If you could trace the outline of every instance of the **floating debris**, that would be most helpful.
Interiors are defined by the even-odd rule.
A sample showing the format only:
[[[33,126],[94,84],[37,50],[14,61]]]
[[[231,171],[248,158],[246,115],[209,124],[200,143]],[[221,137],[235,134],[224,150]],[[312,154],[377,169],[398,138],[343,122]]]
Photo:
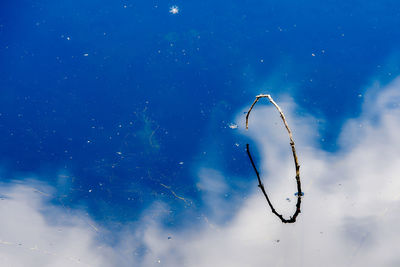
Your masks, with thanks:
[[[174,15],[179,13],[179,7],[175,5],[173,6],[171,6],[169,10],[169,13],[174,14]]]
[[[232,129],[237,129],[238,127],[238,125],[233,123],[231,123],[227,126]]]
[[[164,184],[160,183],[160,185],[167,189],[177,198],[184,201],[184,202],[188,204],[186,199],[182,197],[177,195],[171,188],[171,186],[168,186]]]
[[[296,180],[298,192],[300,192],[301,196],[304,195],[301,190],[300,171],[300,165],[299,165],[295,147],[295,144],[293,140],[292,133],[288,125],[285,117],[281,109],[272,98],[270,95],[266,94],[256,95],[256,98],[252,104],[246,116],[246,131],[248,128],[248,121],[250,113],[256,103],[262,98],[267,98],[271,104],[273,104],[278,111],[285,127],[288,133],[290,141],[290,145],[292,149],[292,152],[294,160],[296,172]],[[257,169],[250,152],[249,148],[249,144],[246,144],[246,150],[252,166],[256,174],[259,185],[258,185],[266,199],[270,208],[271,208],[272,213],[276,215],[283,223],[292,223],[296,222],[296,218],[300,213],[301,197],[297,197],[296,211],[294,213],[289,219],[285,219],[282,215],[277,212],[269,199],[263,184],[261,180],[260,175]]]

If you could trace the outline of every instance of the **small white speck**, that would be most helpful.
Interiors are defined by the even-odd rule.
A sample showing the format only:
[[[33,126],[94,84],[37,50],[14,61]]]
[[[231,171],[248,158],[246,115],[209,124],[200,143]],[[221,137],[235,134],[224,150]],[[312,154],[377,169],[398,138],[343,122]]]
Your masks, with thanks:
[[[238,127],[239,126],[233,123],[232,123],[228,125],[229,127],[229,128],[233,129],[237,129]]]
[[[179,12],[179,7],[175,5],[173,6],[171,6],[169,10],[169,13],[174,14],[178,14]]]
[[[121,155],[123,153],[121,152],[115,152],[119,155]]]
[[[87,143],[91,143],[91,141],[89,140],[87,140]]]
[[[236,145],[234,146],[239,147],[239,144],[237,143],[234,144]]]
[[[315,57],[315,54],[314,53],[310,54],[314,57]]]
[[[92,189],[89,189],[88,192],[91,193],[92,191]]]
[[[84,54],[85,58],[86,57],[90,55],[87,53]]]
[[[180,164],[178,165],[183,165],[185,163],[182,161],[178,163]]]
[[[67,40],[71,40],[71,38],[70,37],[66,37]]]

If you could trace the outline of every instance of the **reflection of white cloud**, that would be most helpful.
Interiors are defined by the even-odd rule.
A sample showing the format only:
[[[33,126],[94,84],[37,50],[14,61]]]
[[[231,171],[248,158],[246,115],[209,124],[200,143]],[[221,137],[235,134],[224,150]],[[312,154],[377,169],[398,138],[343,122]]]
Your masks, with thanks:
[[[168,266],[289,266],[293,265],[310,266],[370,266],[374,264],[382,266],[398,266],[400,259],[397,242],[400,238],[400,231],[395,222],[400,218],[399,212],[400,182],[396,174],[400,172],[400,138],[396,135],[400,130],[400,81],[395,81],[365,108],[362,116],[344,126],[343,144],[351,145],[350,149],[344,148],[339,152],[330,154],[318,148],[316,140],[318,133],[316,120],[311,117],[301,117],[293,112],[295,106],[289,101],[282,104],[293,132],[302,166],[302,177],[305,194],[301,213],[297,223],[291,225],[283,224],[270,211],[261,193],[255,188],[254,194],[246,201],[231,221],[218,228],[196,229],[175,233],[173,242],[164,238],[165,234],[158,227],[147,230],[148,240],[152,240],[152,255],[156,255]],[[277,113],[272,106],[252,111],[249,134],[256,140],[262,153],[262,171],[265,184],[277,208],[286,214],[293,213],[293,201],[289,203],[285,197],[293,197],[295,191],[294,168],[287,136]],[[147,258],[146,266],[153,266],[154,257]],[[256,188],[256,176],[252,178]]]
[[[78,214],[57,208],[48,204],[45,204],[45,200],[51,195],[51,189],[43,190],[42,185],[38,185],[42,189],[38,189],[31,183],[24,183],[15,185],[11,187],[6,186],[1,188],[0,213],[2,217],[0,221],[0,258],[1,266],[19,266],[23,267],[30,266],[109,266],[104,255],[108,253],[108,249],[99,245],[95,239],[96,235],[93,223],[82,214]]]
[[[2,194],[9,197],[0,201],[0,211],[2,215],[0,222],[0,259],[15,266],[55,266],[74,266],[73,258],[93,266],[296,266],[399,266],[398,240],[400,240],[400,232],[397,222],[400,218],[400,137],[400,80],[396,80],[375,98],[367,101],[360,117],[349,121],[344,127],[340,142],[342,149],[335,153],[327,153],[318,148],[316,140],[318,136],[316,118],[302,117],[294,113],[295,107],[292,101],[283,102],[276,99],[284,110],[294,134],[301,166],[302,183],[305,194],[302,205],[302,212],[295,224],[283,224],[270,211],[262,195],[256,187],[256,176],[249,177],[254,183],[254,193],[243,202],[242,206],[229,222],[220,225],[218,213],[224,214],[227,204],[218,197],[228,189],[228,178],[216,171],[204,169],[199,173],[199,189],[204,190],[204,198],[212,208],[212,216],[207,219],[216,227],[199,226],[194,217],[191,221],[196,225],[187,224],[186,228],[178,231],[164,228],[150,216],[143,219],[140,229],[126,232],[124,241],[114,248],[101,247],[92,228],[86,224],[89,220],[78,214],[66,215],[65,211],[46,205],[40,199],[47,196],[33,193],[22,186],[2,190]],[[249,135],[258,143],[262,158],[260,167],[265,185],[277,209],[285,214],[291,214],[294,209],[294,201],[288,202],[287,197],[294,199],[293,195],[295,191],[294,168],[287,137],[277,113],[272,106],[252,111]],[[52,223],[43,218],[54,217],[64,218]],[[158,210],[157,206],[149,213],[154,214]],[[41,251],[32,250],[36,245]],[[45,250],[58,255],[46,254]],[[40,213],[45,209],[45,217]]]
[[[226,214],[225,210],[229,210],[229,204],[225,200],[225,196],[228,192],[228,187],[223,174],[211,169],[202,169],[199,173],[199,182],[197,183],[197,187],[201,192],[203,197],[204,205],[209,208],[207,213],[217,222],[223,219]]]

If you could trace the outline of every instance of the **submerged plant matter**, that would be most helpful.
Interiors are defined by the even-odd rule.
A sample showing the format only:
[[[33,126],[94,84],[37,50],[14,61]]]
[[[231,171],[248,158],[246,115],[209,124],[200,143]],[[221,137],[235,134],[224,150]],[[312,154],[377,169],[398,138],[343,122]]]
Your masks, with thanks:
[[[285,117],[281,109],[275,102],[269,94],[262,94],[258,95],[248,111],[246,117],[246,131],[248,128],[248,122],[249,116],[253,108],[258,101],[262,98],[267,98],[275,107],[278,111],[287,131],[289,135],[290,143],[294,160],[296,172],[296,176],[297,190],[298,190],[297,195],[296,211],[294,213],[289,219],[285,219],[282,215],[277,212],[273,206],[267,194],[263,184],[261,180],[260,175],[256,167],[250,152],[249,145],[248,143],[246,146],[247,153],[254,170],[257,176],[258,182],[258,186],[261,190],[265,197],[270,207],[272,212],[284,223],[294,223],[297,217],[301,211],[300,210],[301,202],[301,198],[303,194],[301,190],[300,169],[300,165],[299,165],[295,147],[295,142],[294,144],[292,133],[288,125]]]

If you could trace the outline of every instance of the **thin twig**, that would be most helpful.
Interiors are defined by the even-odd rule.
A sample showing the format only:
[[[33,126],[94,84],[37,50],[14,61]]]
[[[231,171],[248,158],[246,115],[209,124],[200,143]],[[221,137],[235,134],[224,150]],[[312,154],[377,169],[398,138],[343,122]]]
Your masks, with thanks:
[[[250,113],[257,102],[262,98],[267,98],[275,107],[278,111],[287,131],[289,135],[291,147],[295,165],[296,173],[297,191],[298,189],[297,196],[296,212],[288,219],[283,218],[283,216],[276,211],[271,202],[265,190],[264,186],[261,181],[260,175],[256,167],[251,155],[249,148],[249,144],[246,145],[247,153],[258,179],[259,185],[258,185],[263,193],[270,207],[272,212],[284,223],[294,223],[298,215],[301,211],[300,210],[302,193],[301,189],[300,172],[300,165],[299,165],[295,147],[295,144],[293,140],[292,133],[288,125],[285,117],[281,109],[275,102],[269,94],[262,94],[258,95],[248,111],[246,117],[246,129],[248,129],[248,121]]]

